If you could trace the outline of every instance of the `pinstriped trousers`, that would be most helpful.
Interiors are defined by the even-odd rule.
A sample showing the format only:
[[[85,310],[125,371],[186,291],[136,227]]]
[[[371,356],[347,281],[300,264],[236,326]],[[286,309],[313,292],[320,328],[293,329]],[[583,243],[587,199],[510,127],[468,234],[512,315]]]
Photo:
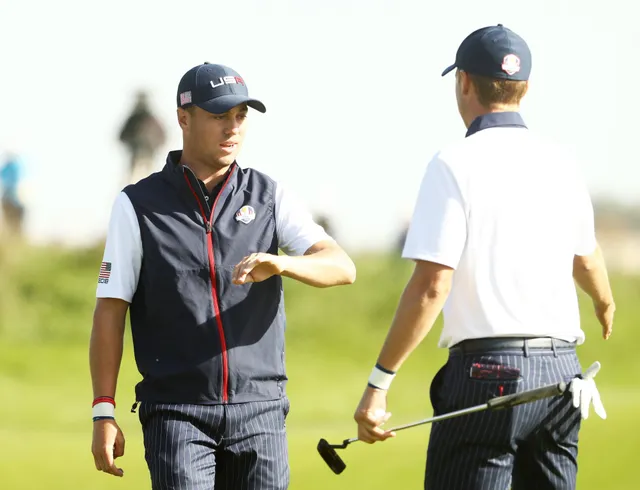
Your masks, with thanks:
[[[285,490],[289,484],[288,452],[285,422],[289,409],[289,401],[286,396],[279,400],[222,405],[157,404],[140,403],[139,416],[142,426],[146,460],[150,473],[153,490]]]
[[[439,422],[432,426],[427,453],[424,488],[430,490],[571,490],[576,488],[578,440],[581,419],[578,409],[573,407],[570,392],[563,395],[496,411],[483,411]],[[459,354],[451,351],[447,362],[436,375],[431,384],[430,397],[436,415],[485,403],[490,397],[511,394],[562,381],[567,382],[581,373],[581,367],[574,348],[556,350],[530,349],[525,353],[521,350]],[[482,375],[472,378],[470,373],[473,363],[485,365],[495,364],[520,369],[520,376],[513,380],[483,379]]]

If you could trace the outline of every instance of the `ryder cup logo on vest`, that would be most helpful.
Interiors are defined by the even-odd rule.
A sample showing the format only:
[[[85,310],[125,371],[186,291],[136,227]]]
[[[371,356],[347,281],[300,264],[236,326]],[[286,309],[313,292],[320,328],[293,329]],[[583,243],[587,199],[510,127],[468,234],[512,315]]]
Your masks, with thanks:
[[[245,224],[249,223],[255,219],[255,211],[253,207],[245,205],[238,210],[235,215],[236,220]]]
[[[512,54],[508,54],[503,58],[503,62],[501,66],[504,71],[509,75],[512,75],[520,71],[520,59],[516,55]]]

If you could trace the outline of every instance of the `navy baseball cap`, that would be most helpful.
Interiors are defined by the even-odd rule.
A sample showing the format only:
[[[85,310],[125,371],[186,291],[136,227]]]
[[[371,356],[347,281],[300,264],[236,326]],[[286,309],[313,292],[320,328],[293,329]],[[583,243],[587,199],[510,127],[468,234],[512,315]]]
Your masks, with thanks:
[[[185,108],[194,105],[213,114],[223,114],[239,104],[245,103],[250,107],[262,113],[266,113],[266,107],[261,101],[249,97],[245,81],[237,72],[227,66],[205,62],[192,68],[184,74],[178,85],[177,104],[178,108]]]
[[[484,27],[473,32],[463,40],[457,51],[455,63],[443,71],[442,77],[457,68],[468,73],[498,79],[504,79],[518,81],[525,81],[529,78],[532,66],[531,53],[527,44],[521,37],[501,24],[495,26]]]

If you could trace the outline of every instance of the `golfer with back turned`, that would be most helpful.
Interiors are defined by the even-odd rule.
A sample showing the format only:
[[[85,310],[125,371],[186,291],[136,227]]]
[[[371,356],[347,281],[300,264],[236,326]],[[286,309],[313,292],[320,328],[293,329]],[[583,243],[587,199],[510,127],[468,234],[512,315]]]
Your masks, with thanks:
[[[576,485],[579,427],[591,404],[603,419],[606,415],[593,379],[583,381],[575,347],[586,340],[581,328],[575,282],[591,297],[604,340],[610,337],[615,307],[603,259],[595,237],[592,203],[577,162],[567,150],[545,141],[527,128],[518,106],[526,93],[532,65],[530,49],[520,36],[500,24],[476,30],[461,43],[454,64],[442,74],[455,70],[455,90],[459,111],[467,130],[464,140],[437,153],[428,164],[422,181],[402,256],[415,261],[415,269],[402,295],[393,321],[355,415],[360,440],[371,443],[395,436],[381,427],[388,418],[386,394],[398,369],[428,333],[443,308],[444,324],[438,347],[449,349],[448,360],[431,381],[430,399],[437,415],[485,403],[491,397],[516,393],[561,381],[572,382],[566,395],[498,411],[484,411],[435,423],[430,432],[424,486],[430,490],[473,490],[574,489]]]

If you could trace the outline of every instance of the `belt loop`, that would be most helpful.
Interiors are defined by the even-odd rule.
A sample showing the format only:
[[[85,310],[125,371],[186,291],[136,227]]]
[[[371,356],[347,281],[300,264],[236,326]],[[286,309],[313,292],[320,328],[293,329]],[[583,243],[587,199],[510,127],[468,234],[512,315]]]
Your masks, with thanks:
[[[525,357],[529,357],[529,348],[528,339],[525,338],[524,341],[524,353]]]
[[[556,340],[555,338],[551,338],[552,349],[555,357],[557,358],[558,356],[556,345]]]

